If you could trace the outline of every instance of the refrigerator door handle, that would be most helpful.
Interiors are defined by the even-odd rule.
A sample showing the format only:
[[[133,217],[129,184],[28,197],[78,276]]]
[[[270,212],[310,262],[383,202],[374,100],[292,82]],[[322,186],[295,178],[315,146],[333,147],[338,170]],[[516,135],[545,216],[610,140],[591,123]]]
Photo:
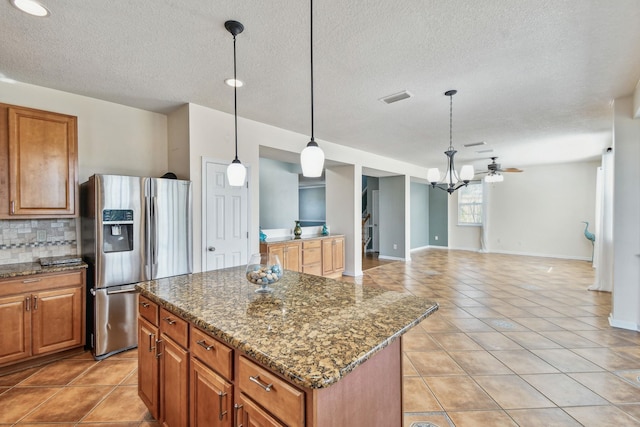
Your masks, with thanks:
[[[144,257],[145,269],[144,276],[145,274],[145,280],[151,280],[151,246],[152,224],[153,213],[151,201],[151,197],[146,195],[145,200],[144,208],[145,212],[145,249],[146,253]]]
[[[152,249],[152,265],[157,265],[158,262],[157,257],[157,250],[159,237],[158,236],[158,221],[157,214],[158,210],[157,201],[157,197],[152,195],[152,211],[153,223],[152,228],[153,226]]]

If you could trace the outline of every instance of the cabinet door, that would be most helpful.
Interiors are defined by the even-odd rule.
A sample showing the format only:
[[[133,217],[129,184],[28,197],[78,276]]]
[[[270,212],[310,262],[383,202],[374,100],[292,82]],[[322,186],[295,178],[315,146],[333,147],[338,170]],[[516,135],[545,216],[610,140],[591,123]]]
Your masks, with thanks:
[[[13,296],[0,298],[0,340],[0,365],[5,363],[22,359],[31,356],[30,333],[31,326],[30,305],[30,295],[17,295]]]
[[[188,394],[189,390],[188,383],[189,374],[188,365],[189,363],[188,352],[175,343],[167,335],[161,334],[161,340],[162,354],[160,358],[160,405],[162,425],[170,427],[180,427],[188,425],[189,412],[188,403]]]
[[[299,272],[303,269],[301,268],[302,262],[302,248],[299,242],[291,243],[285,245],[285,254],[284,269]]]
[[[322,242],[322,274],[325,275],[333,273],[334,269],[334,265],[333,264],[334,260],[333,253],[333,239],[324,239]]]
[[[236,425],[246,427],[285,427],[285,425],[279,422],[241,393],[240,393],[237,400],[236,411],[237,409],[237,416]]]
[[[9,126],[9,195],[11,215],[55,215],[74,216],[76,212],[77,162],[77,130],[76,117],[25,108],[8,108]]]
[[[333,267],[334,271],[339,271],[344,270],[344,238],[337,238],[333,240]]]
[[[285,259],[285,246],[283,245],[268,245],[267,247],[267,251],[269,255],[274,254],[272,255],[277,255],[279,260],[281,264],[284,269],[287,269]]]
[[[84,318],[83,305],[83,287],[71,287],[36,293],[32,295],[32,338],[33,354],[36,355],[80,346],[84,344],[83,322]]]
[[[158,332],[158,328],[139,316],[138,321],[138,394],[149,410],[154,419],[159,419],[159,360],[157,356],[158,351],[157,347],[159,337]]]
[[[232,424],[233,413],[231,409],[233,398],[231,385],[221,377],[198,360],[192,357],[190,371],[190,415],[191,427],[230,427]]]

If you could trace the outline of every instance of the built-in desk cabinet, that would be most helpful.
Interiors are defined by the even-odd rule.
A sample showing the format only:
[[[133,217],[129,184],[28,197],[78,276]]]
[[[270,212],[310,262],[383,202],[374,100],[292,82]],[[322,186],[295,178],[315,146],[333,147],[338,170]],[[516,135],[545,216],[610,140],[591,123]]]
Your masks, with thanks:
[[[77,118],[73,116],[4,104],[0,104],[0,218],[34,218],[73,217],[77,216],[78,195],[77,186]]]
[[[305,238],[297,240],[291,240],[271,242],[261,242],[260,247],[260,252],[278,255],[284,269],[320,276],[331,277],[337,277],[341,276],[344,269],[344,236],[338,235],[334,236],[325,236],[314,238]]]
[[[0,368],[9,365],[84,346],[85,342],[85,269],[76,271],[47,274],[38,274],[0,280],[0,356]]]
[[[302,246],[301,241],[285,241],[287,242],[267,243],[268,244],[262,243],[260,249],[261,253],[265,253],[277,255],[282,265],[283,269],[292,271],[301,272],[302,270]]]

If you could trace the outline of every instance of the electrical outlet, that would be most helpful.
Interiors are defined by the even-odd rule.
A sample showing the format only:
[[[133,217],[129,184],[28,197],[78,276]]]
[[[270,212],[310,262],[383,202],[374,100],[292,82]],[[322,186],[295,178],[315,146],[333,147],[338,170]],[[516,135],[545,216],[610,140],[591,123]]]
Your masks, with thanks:
[[[439,238],[436,234],[435,239],[435,241],[438,241]]]
[[[46,230],[37,230],[37,242],[46,242],[47,238],[47,234]]]
[[[397,244],[393,244],[393,249],[396,250],[397,250]]]

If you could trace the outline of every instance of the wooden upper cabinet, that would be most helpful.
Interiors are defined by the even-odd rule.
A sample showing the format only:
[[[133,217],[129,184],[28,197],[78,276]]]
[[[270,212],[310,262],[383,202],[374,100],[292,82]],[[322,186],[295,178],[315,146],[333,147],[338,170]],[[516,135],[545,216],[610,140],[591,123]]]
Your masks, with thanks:
[[[0,155],[0,166],[8,166],[8,175],[0,177],[0,197],[4,201],[0,208],[0,217],[9,218],[18,216],[33,217],[75,217],[77,210],[77,118],[73,116],[13,106],[1,105],[4,118],[0,122],[0,147],[3,151]]]

